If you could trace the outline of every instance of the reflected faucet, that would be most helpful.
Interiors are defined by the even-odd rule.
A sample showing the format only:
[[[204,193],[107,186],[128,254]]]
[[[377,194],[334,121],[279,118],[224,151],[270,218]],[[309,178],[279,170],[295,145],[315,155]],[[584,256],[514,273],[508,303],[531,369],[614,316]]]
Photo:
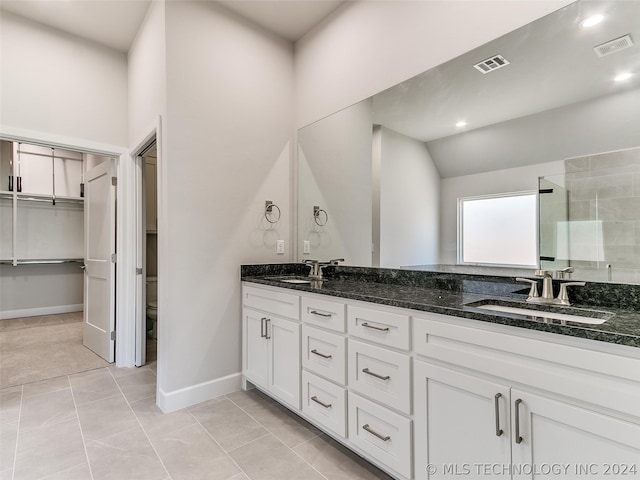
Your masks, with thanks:
[[[562,269],[560,269],[555,271],[555,278],[558,279],[564,279],[566,274],[569,274],[574,273],[574,268],[570,266],[567,267]]]

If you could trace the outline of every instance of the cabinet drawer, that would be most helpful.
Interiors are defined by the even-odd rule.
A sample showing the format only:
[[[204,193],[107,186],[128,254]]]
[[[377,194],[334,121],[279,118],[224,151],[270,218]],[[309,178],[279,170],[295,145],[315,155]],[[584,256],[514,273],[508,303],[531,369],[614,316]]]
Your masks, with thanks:
[[[302,297],[302,321],[314,325],[341,332],[346,332],[345,319],[345,303],[336,302],[313,298],[306,297]]]
[[[278,291],[247,286],[243,286],[243,305],[266,312],[296,320],[300,318],[299,312],[300,298],[299,296]]]
[[[393,408],[407,414],[411,414],[411,382],[410,357],[406,354],[396,352],[350,339],[348,343],[348,372],[349,386],[353,389]]]
[[[348,322],[348,333],[375,343],[379,343],[383,345],[405,350],[409,350],[410,346],[409,339],[409,316],[397,314],[384,311],[353,306],[349,305],[347,310]]]
[[[411,478],[411,420],[388,410],[376,404],[350,392],[348,398],[349,424],[349,439],[352,443],[375,459],[383,463],[393,470],[408,478]]]
[[[303,324],[302,329],[302,363],[303,367],[311,371],[331,380],[344,385],[346,380],[346,340],[343,336],[326,332]]]
[[[343,438],[346,438],[346,389],[318,377],[309,372],[303,371],[302,375],[303,389],[302,411],[315,420],[320,424]]]

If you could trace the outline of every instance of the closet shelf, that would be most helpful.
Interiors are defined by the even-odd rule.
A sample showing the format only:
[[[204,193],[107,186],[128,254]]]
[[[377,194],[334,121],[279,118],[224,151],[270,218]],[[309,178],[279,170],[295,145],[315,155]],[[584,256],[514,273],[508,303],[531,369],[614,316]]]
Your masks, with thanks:
[[[16,261],[17,265],[33,265],[56,264],[64,264],[77,263],[84,264],[84,258],[63,258],[61,259],[19,259]],[[13,265],[13,260],[0,260],[0,264],[6,264]]]

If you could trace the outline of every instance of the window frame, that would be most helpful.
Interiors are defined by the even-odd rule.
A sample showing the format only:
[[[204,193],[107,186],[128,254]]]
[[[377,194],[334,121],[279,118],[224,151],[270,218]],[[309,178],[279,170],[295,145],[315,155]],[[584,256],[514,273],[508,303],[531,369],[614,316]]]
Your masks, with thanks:
[[[498,193],[461,197],[457,198],[457,264],[471,266],[483,266],[513,268],[524,268],[531,269],[540,267],[539,240],[539,194],[538,190],[528,190],[524,191]],[[486,200],[498,198],[523,197],[521,196],[531,196],[535,197],[534,207],[535,227],[535,252],[536,264],[513,264],[495,263],[473,262],[465,262],[463,249],[464,243],[464,234],[463,230],[464,220],[464,202],[469,201]]]

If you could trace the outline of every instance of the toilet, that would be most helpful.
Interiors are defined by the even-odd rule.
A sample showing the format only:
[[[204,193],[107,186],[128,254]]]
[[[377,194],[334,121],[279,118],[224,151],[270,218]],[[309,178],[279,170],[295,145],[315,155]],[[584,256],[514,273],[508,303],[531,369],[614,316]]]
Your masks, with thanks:
[[[147,277],[146,282],[146,313],[147,323],[146,327],[149,338],[157,339],[157,309],[158,311],[157,302],[157,277]]]

